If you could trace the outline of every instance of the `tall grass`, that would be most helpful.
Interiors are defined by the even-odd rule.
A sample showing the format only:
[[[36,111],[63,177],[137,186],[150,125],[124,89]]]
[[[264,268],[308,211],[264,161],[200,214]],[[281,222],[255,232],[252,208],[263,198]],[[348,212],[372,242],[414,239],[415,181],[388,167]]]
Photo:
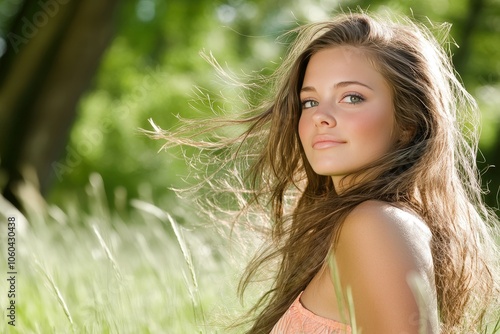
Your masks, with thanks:
[[[0,333],[220,333],[224,332],[219,314],[228,314],[239,307],[234,298],[234,285],[237,268],[231,265],[234,258],[221,252],[223,239],[208,229],[196,229],[188,230],[162,209],[144,200],[135,200],[132,211],[110,212],[102,196],[102,184],[97,177],[89,186],[88,192],[91,199],[90,213],[78,208],[78,203],[70,201],[65,209],[43,205],[31,208],[27,220],[31,222],[25,229],[18,225],[16,262],[17,266],[16,307],[16,327],[9,326],[6,308],[8,300],[4,280],[0,286]],[[0,231],[0,267],[6,275],[6,231]],[[16,216],[18,221],[22,221],[20,213],[4,205],[0,210],[4,216]],[[0,227],[6,229],[6,224],[2,221]]]

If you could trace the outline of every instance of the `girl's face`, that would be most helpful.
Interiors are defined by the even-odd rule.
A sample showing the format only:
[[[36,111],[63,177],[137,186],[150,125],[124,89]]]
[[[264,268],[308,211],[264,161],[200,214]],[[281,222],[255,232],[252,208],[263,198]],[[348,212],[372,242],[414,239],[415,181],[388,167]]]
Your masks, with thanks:
[[[390,87],[385,79],[371,64],[361,51],[353,47],[339,46],[319,51],[312,56],[307,67],[300,95],[302,111],[299,123],[299,136],[307,158],[314,171],[318,174],[331,176],[337,189],[341,178],[361,169],[390,151],[396,139],[393,101]]]

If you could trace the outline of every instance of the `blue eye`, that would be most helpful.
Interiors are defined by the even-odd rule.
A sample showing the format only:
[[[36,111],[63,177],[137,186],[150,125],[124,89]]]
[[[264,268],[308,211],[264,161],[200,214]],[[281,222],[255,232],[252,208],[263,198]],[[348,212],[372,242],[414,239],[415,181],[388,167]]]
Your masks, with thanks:
[[[312,100],[306,100],[302,102],[302,109],[306,109],[318,106],[320,104],[316,101]]]
[[[363,102],[365,99],[361,96],[357,94],[349,94],[345,96],[344,96],[340,102],[352,104],[357,104]]]

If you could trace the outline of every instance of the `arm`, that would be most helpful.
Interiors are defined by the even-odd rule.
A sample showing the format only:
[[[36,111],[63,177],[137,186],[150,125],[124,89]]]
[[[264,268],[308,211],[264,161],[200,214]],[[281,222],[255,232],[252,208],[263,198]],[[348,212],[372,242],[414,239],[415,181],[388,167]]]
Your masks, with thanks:
[[[344,290],[349,286],[352,290],[353,301],[357,326],[362,329],[362,334],[379,333],[419,333],[421,320],[428,325],[426,333],[433,333],[437,319],[428,318],[436,315],[435,296],[433,292],[433,281],[432,258],[429,245],[430,237],[425,234],[425,225],[416,216],[382,202],[370,201],[361,204],[350,213],[344,222],[335,251],[335,257],[342,286]],[[431,301],[430,305],[420,305],[421,311],[408,281],[409,274],[418,274],[423,280],[426,288],[424,292]]]

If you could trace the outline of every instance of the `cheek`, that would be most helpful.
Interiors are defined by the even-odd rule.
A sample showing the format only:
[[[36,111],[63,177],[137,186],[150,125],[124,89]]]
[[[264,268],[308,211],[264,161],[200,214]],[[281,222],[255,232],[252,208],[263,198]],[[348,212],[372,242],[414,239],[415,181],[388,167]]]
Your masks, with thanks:
[[[298,128],[299,138],[301,142],[303,145],[304,147],[304,141],[307,135],[307,126],[306,122],[303,117],[300,117],[298,124]]]
[[[374,113],[370,113],[364,117],[360,117],[353,126],[355,127],[354,131],[364,138],[369,143],[378,143],[381,145],[387,146],[392,144],[394,135],[394,123],[393,114],[385,111]]]

